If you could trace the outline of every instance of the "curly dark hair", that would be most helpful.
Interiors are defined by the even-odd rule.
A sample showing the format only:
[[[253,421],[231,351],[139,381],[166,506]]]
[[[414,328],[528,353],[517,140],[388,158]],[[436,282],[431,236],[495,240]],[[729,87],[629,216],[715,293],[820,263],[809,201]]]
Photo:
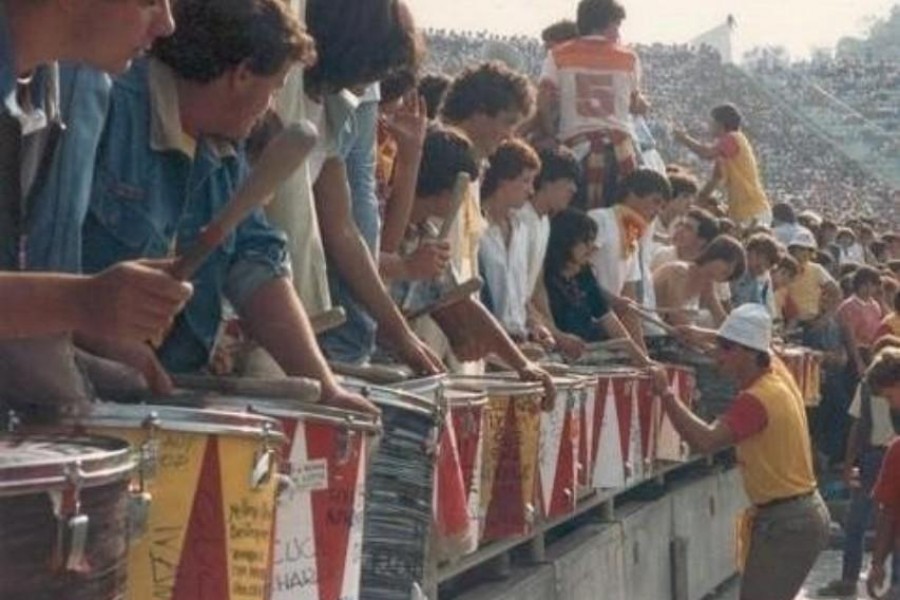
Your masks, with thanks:
[[[428,197],[452,190],[458,174],[465,171],[473,181],[478,178],[479,170],[471,141],[460,131],[454,128],[435,124],[430,126],[424,141],[416,189],[416,197]]]
[[[623,21],[626,17],[626,12],[623,6],[614,0],[581,0],[577,9],[577,25],[578,33],[583,36],[603,32],[609,25]]]
[[[286,7],[285,3],[279,0],[179,0],[173,3],[173,17],[179,25],[172,36],[160,39],[153,45],[152,54],[171,68],[180,78],[205,84],[219,77],[228,70],[245,63],[253,73],[263,76],[272,75],[284,67],[287,61],[302,61],[308,64],[315,60],[314,44],[301,23]]]
[[[501,182],[517,178],[526,170],[538,171],[541,167],[541,162],[535,150],[526,142],[518,137],[503,142],[489,160],[489,165],[484,174],[481,187],[481,199],[487,199],[496,192]]]
[[[582,211],[576,208],[567,208],[552,218],[550,232],[544,264],[544,272],[547,277],[559,275],[571,259],[572,250],[578,243],[594,243],[598,233],[598,225],[594,220]]]
[[[459,123],[479,113],[494,117],[503,111],[519,111],[525,118],[532,113],[535,101],[533,86],[525,76],[510,69],[502,63],[494,61],[470,67],[461,72],[453,81],[445,96],[441,110],[442,117],[448,122]]]
[[[715,260],[721,260],[733,266],[733,269],[728,281],[735,281],[743,275],[746,269],[746,253],[744,248],[738,240],[731,236],[727,235],[719,235],[708,244],[694,261],[699,267]]]
[[[398,0],[309,0],[306,12],[307,25],[316,42],[319,59],[315,65],[305,73],[305,81],[310,91],[328,93],[378,82],[398,70],[417,71],[424,54],[424,43],[413,22],[408,8]]]
[[[535,188],[537,189],[562,179],[568,179],[576,183],[580,181],[581,175],[581,167],[573,152],[564,146],[558,146],[554,148],[542,149],[539,154],[541,169],[535,181]]]

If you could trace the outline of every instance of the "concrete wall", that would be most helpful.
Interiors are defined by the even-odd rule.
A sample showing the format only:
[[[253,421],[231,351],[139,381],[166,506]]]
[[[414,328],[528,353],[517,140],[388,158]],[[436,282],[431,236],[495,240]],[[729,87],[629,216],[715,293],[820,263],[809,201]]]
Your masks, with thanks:
[[[504,582],[485,584],[457,598],[461,600],[699,600],[713,591],[734,574],[734,519],[747,503],[739,476],[735,470],[724,473],[716,473],[677,486],[657,501],[627,505],[616,509],[616,522],[586,525],[548,547],[546,556],[547,564],[525,569],[514,569],[512,575]]]

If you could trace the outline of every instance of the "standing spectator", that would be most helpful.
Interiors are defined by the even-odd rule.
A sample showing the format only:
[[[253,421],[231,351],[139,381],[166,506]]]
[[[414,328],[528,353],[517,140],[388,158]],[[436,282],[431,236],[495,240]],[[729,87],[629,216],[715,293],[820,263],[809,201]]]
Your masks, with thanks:
[[[577,13],[578,38],[555,47],[545,61],[539,84],[538,108],[544,131],[556,132],[557,139],[572,148],[581,160],[586,184],[578,203],[587,209],[609,206],[615,197],[618,183],[637,167],[637,150],[630,123],[631,114],[644,114],[648,106],[640,90],[640,62],[635,52],[619,43],[619,28],[626,15],[623,7],[614,0],[580,0]]]
[[[742,117],[733,105],[728,104],[715,107],[711,113],[711,131],[717,142],[711,145],[705,145],[692,138],[683,130],[676,130],[674,138],[702,158],[715,161],[713,175],[701,191],[699,196],[708,197],[721,183],[725,187],[728,206],[728,215],[737,225],[746,226],[756,223],[769,224],[772,219],[772,212],[760,178],[755,154],[749,141],[741,129]]]
[[[786,247],[799,233],[809,231],[807,228],[799,224],[793,207],[787,203],[781,202],[774,205],[772,211],[773,215],[772,220],[772,232],[777,241]]]
[[[732,298],[733,305],[736,307],[746,303],[756,303],[765,306],[774,320],[776,314],[774,295],[770,271],[776,264],[780,256],[780,249],[775,239],[766,234],[757,234],[748,239],[746,244],[747,260],[747,270],[740,278],[731,284]]]
[[[873,267],[862,266],[853,274],[852,283],[853,294],[842,302],[837,311],[837,315],[844,332],[855,377],[859,379],[865,371],[870,355],[870,351],[883,317],[881,305],[876,298],[881,289],[881,276]]]

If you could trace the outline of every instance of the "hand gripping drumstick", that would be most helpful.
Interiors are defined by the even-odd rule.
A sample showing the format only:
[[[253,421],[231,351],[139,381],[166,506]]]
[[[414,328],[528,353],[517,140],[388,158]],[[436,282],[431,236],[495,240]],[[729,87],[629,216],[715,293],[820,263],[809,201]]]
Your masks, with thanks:
[[[432,313],[438,310],[455,304],[467,298],[480,291],[483,284],[482,280],[478,277],[474,277],[450,288],[443,292],[435,301],[405,313],[404,316],[410,321]]]
[[[212,253],[239,224],[255,209],[265,204],[283,182],[301,165],[315,145],[317,134],[315,127],[306,120],[286,126],[265,148],[256,164],[230,200],[201,232],[196,244],[189,248],[176,259],[169,273],[176,279],[186,281],[198,270]]]

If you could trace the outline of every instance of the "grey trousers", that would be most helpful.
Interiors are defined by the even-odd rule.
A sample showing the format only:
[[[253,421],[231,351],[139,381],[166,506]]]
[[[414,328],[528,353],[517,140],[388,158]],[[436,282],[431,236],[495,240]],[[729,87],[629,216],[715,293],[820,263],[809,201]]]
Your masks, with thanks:
[[[830,516],[827,508],[817,491],[808,496],[759,509],[753,522],[749,551],[741,583],[740,600],[791,600],[796,596],[820,553],[828,546]]]

